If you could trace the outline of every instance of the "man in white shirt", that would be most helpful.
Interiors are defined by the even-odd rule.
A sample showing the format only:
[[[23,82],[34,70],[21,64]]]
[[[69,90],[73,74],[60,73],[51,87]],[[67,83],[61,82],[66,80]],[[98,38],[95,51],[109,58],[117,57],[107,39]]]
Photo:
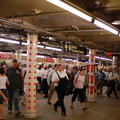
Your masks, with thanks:
[[[51,104],[51,99],[55,90],[55,87],[53,81],[52,83],[52,78],[53,74],[57,71],[57,64],[54,65],[54,70],[51,71],[48,75],[47,81],[48,85],[49,87],[50,85],[50,88],[48,96],[48,104],[52,105]]]
[[[113,68],[113,72],[110,73],[108,78],[111,82],[111,88],[107,95],[108,97],[112,97],[109,95],[111,95],[113,90],[114,93],[117,100],[119,98],[117,94],[116,88],[116,84],[119,79],[119,74],[118,76],[117,69],[115,68]]]
[[[61,79],[66,81],[66,78],[68,81],[68,77],[66,73],[66,72],[63,71],[63,66],[60,64],[58,64],[57,69],[58,67],[58,71],[54,73],[52,77],[52,81],[54,84],[56,88],[57,96],[58,94],[58,99],[56,103],[54,105],[54,109],[56,113],[57,111],[57,107],[60,106],[61,107],[61,111],[63,116],[66,116],[66,110],[64,105],[64,101],[65,87],[63,86],[64,87],[61,86],[60,88],[60,84],[59,84]]]

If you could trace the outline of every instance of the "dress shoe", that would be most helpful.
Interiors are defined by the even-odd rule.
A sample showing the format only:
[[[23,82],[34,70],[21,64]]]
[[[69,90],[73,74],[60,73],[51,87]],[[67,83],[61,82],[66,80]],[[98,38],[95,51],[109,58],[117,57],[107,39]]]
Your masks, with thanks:
[[[54,105],[54,111],[57,112],[57,106]]]

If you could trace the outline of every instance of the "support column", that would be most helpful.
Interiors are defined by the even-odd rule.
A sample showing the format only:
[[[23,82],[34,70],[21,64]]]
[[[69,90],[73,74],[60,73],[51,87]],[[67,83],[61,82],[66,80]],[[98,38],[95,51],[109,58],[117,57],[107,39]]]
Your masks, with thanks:
[[[16,50],[17,55],[16,53],[16,58],[18,62],[21,62],[21,49],[20,49]]]
[[[95,61],[95,55],[96,51],[94,49],[90,49],[89,52],[89,58],[88,71],[88,99],[86,99],[90,102],[95,102],[95,95],[94,91],[95,81],[94,69]]]
[[[113,62],[112,66],[113,68],[117,68],[118,64],[117,66],[118,62],[118,57],[117,56],[113,56]]]
[[[55,58],[55,59],[54,63],[57,64],[59,64],[59,58]]]
[[[37,117],[36,106],[36,73],[37,57],[37,43],[38,35],[28,35],[28,40],[27,44],[28,42],[27,51],[27,78],[26,93],[26,109],[24,115],[27,118],[35,118]]]

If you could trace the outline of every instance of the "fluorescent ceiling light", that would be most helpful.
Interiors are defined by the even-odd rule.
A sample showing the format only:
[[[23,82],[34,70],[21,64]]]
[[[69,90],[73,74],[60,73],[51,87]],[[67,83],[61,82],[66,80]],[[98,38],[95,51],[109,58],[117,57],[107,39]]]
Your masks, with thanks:
[[[62,49],[51,47],[47,47],[46,45],[45,49],[53,50],[58,51],[62,51]]]
[[[39,55],[37,55],[37,58],[45,58],[45,56]],[[21,56],[27,56],[27,54],[21,54]],[[14,54],[17,55],[17,53]]]
[[[94,20],[94,24],[110,32],[116,35],[118,35],[118,31],[107,25],[97,20]]]
[[[41,45],[37,45],[38,48],[43,48],[45,47]],[[28,44],[24,42],[22,42],[22,45],[26,45],[27,47]]]
[[[72,61],[72,59],[62,58],[62,60],[71,61]]]
[[[93,18],[86,14],[82,12],[67,4],[59,0],[45,0],[53,4],[66,10],[84,19],[90,22],[91,22]]]
[[[45,47],[41,45],[37,45],[38,48],[43,48]]]
[[[16,44],[21,44],[19,43],[21,42],[12,40],[1,38],[0,37],[0,42],[3,42]]]
[[[22,41],[22,45],[29,45],[27,43],[23,42]]]
[[[116,25],[120,25],[120,20],[119,20],[112,22],[112,24]]]
[[[45,56],[39,55],[37,55],[37,58],[45,58]]]

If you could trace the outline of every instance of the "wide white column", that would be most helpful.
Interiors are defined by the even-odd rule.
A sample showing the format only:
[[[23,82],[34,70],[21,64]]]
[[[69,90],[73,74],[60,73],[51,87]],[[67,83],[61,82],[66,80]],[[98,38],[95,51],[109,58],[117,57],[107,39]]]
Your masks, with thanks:
[[[18,62],[21,62],[21,49],[20,49],[16,50],[17,55],[16,53],[16,58]]]
[[[113,61],[112,66],[113,68],[117,68],[118,64],[117,66],[118,62],[118,57],[117,56],[113,56]]]
[[[59,64],[59,58],[55,58],[54,60],[54,64]]]
[[[36,106],[36,73],[37,57],[37,43],[38,35],[35,35],[31,34],[33,35],[28,35],[28,40],[27,44],[28,42],[27,51],[27,78],[26,93],[26,107],[24,115],[27,118],[35,118],[37,117]]]
[[[95,95],[94,91],[95,81],[94,69],[95,61],[95,55],[96,51],[94,49],[90,49],[89,52],[89,58],[88,71],[88,99],[86,99],[90,102],[95,102]]]

